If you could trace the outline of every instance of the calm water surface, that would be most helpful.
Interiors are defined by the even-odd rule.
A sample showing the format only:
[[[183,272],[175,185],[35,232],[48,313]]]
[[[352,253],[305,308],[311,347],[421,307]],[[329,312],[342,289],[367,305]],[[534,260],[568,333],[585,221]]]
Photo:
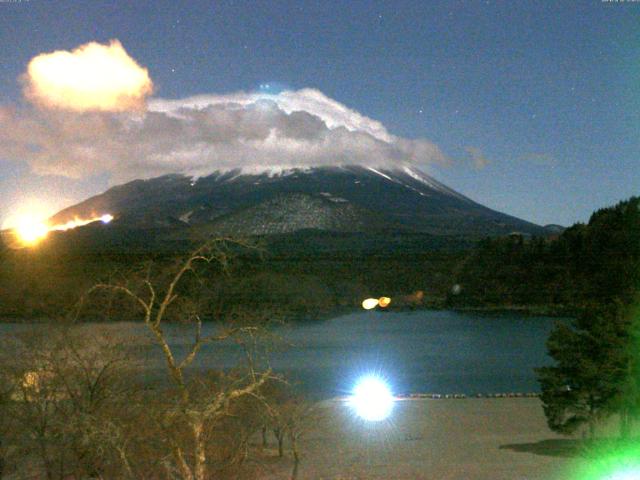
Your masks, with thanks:
[[[526,317],[515,315],[492,316],[443,311],[389,312],[364,312],[347,315],[323,322],[280,328],[276,331],[286,342],[269,355],[273,369],[285,373],[307,391],[320,396],[347,395],[357,377],[373,372],[386,378],[396,393],[424,392],[429,393],[454,393],[531,392],[539,390],[532,368],[549,364],[550,360],[546,354],[545,341],[556,319],[545,317]],[[193,368],[217,368],[234,366],[239,357],[239,351],[233,344],[206,346],[199,354]],[[133,335],[136,352],[143,356],[151,374],[163,367],[161,353],[157,347],[145,344],[143,337]],[[192,335],[185,327],[168,325],[164,328],[170,335],[170,342],[179,355],[187,351]],[[107,328],[144,332],[143,324],[111,324]],[[4,324],[0,330],[5,332],[26,327]],[[213,325],[205,325],[203,334],[213,329]]]

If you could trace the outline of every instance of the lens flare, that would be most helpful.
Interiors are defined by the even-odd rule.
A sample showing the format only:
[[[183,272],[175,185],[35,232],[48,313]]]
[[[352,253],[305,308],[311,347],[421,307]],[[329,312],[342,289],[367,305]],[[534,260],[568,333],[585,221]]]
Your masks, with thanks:
[[[357,415],[364,420],[374,422],[380,421],[385,419],[391,414],[394,403],[394,398],[389,387],[386,382],[379,378],[374,376],[366,376],[358,381],[349,400],[349,404],[354,410]]]
[[[580,465],[572,465],[570,472],[567,472],[566,478],[573,480],[636,480],[640,479],[640,445],[634,438],[633,440],[603,441],[600,446],[592,447],[587,450],[584,459]]]
[[[606,477],[602,480],[636,480],[640,479],[640,467],[636,467],[638,468],[634,468],[618,472],[613,473]]]

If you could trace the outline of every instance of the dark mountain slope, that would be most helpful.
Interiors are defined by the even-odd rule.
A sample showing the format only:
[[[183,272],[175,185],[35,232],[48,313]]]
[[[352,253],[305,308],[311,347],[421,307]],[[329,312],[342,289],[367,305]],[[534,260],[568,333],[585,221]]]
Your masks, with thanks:
[[[117,218],[114,223],[120,226],[135,229],[183,225],[217,227],[222,231],[237,234],[262,234],[283,233],[306,229],[362,232],[392,229],[441,235],[461,235],[473,237],[508,234],[515,231],[535,235],[546,235],[544,228],[517,218],[489,209],[467,198],[420,172],[406,168],[395,170],[377,170],[354,166],[347,167],[300,169],[247,173],[237,170],[216,173],[195,181],[183,176],[171,175],[148,180],[138,180],[116,187],[56,214],[52,221],[62,223],[76,216],[81,218],[109,212]]]

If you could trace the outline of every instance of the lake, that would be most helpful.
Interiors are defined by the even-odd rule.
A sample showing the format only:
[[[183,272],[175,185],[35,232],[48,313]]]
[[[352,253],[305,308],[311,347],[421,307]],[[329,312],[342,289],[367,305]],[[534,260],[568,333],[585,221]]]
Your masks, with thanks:
[[[319,396],[328,397],[348,394],[357,378],[362,375],[375,374],[387,379],[394,393],[460,393],[535,392],[540,391],[532,368],[550,364],[544,345],[556,319],[515,315],[483,315],[445,311],[384,312],[378,311],[364,311],[316,323],[309,323],[287,327],[279,327],[275,332],[287,341],[270,354],[270,362],[275,371],[284,372],[307,392]],[[205,346],[198,355],[194,368],[217,368],[233,366],[239,355],[237,347],[229,344]],[[185,327],[166,324],[165,329],[170,335],[170,343],[181,355],[187,350],[191,336]],[[163,366],[161,354],[157,347],[145,345],[141,340],[136,349],[145,358],[150,374]],[[5,332],[26,327],[3,324],[0,330]],[[107,328],[131,328],[132,324],[111,324]],[[213,325],[205,325],[203,334],[213,329]],[[137,324],[133,329],[143,331],[143,325]]]
[[[545,343],[556,319],[509,315],[491,316],[443,311],[419,311],[415,312],[363,312],[344,316],[321,323],[296,327],[290,331],[288,336],[295,346],[287,351],[272,357],[272,365],[277,369],[285,369],[310,388],[339,395],[348,393],[356,379],[363,374],[375,373],[386,378],[396,393],[458,393],[533,392],[540,391],[532,369],[549,363]]]

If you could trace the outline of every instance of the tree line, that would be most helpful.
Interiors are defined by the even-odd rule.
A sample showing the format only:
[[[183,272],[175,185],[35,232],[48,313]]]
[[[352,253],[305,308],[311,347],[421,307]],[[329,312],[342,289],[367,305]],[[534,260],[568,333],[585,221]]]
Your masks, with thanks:
[[[568,228],[555,238],[527,237],[517,233],[504,237],[488,238],[480,242],[458,266],[453,281],[460,286],[460,290],[447,294],[447,306],[504,307],[534,307],[538,306],[555,307],[558,311],[577,312],[594,303],[602,305],[610,304],[618,300],[628,305],[634,300],[637,287],[640,283],[640,272],[637,267],[640,256],[640,245],[637,240],[640,229],[639,199],[634,197],[615,206],[601,209],[593,213],[587,224],[578,223]]]
[[[579,223],[567,229],[555,239],[527,239],[520,235],[484,240],[460,266],[455,279],[460,286],[459,291],[450,293],[447,300],[450,305],[551,307],[571,316],[570,320],[558,322],[547,341],[548,351],[555,364],[537,370],[544,409],[549,425],[554,431],[569,434],[582,430],[593,438],[599,421],[614,415],[619,416],[621,437],[629,436],[633,422],[640,413],[640,315],[638,294],[640,285],[640,198],[633,198],[594,212],[586,225]]]
[[[351,251],[347,248],[350,237],[339,243],[341,251],[333,251],[321,242],[314,243],[308,238],[325,237],[325,232],[288,237],[287,250],[272,239],[257,239],[264,244],[263,252],[239,251],[232,265],[233,276],[217,277],[214,264],[203,268],[210,273],[211,301],[218,302],[209,311],[218,313],[249,305],[256,308],[286,308],[289,320],[309,320],[325,318],[358,308],[363,298],[383,295],[397,298],[423,291],[429,306],[439,302],[445,297],[455,264],[466,252],[462,249],[451,251],[433,250],[433,246],[421,243],[422,239],[389,237],[387,241],[395,245],[377,253],[370,253],[370,244],[375,245],[378,239],[355,237],[354,242],[362,245]],[[99,251],[85,251],[74,246],[70,238],[82,232],[61,232],[70,237],[67,248],[58,238],[48,239],[37,247],[18,250],[0,248],[0,321],[35,321],[55,318],[60,312],[74,306],[79,294],[104,277],[123,279],[138,265],[148,263],[170,266],[198,244],[194,241],[175,250],[132,252],[125,246],[117,250]],[[117,321],[133,319],[132,312],[123,307],[124,298],[112,294],[100,308],[84,310],[84,319],[94,321]],[[202,321],[212,320],[205,316]]]

